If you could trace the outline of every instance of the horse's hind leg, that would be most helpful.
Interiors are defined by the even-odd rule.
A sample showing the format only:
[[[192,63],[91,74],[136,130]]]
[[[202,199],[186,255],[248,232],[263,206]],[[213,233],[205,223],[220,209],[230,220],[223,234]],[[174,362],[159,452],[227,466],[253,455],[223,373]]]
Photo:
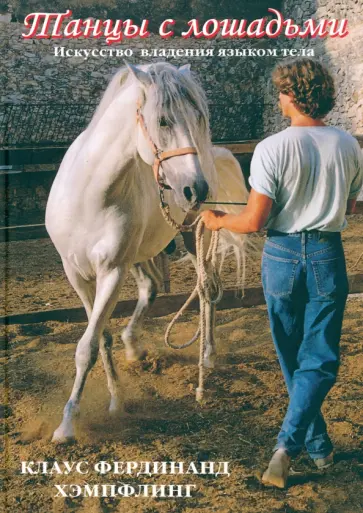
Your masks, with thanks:
[[[100,347],[100,351],[107,379],[107,383],[111,398],[110,400],[109,411],[111,415],[120,411],[122,404],[120,394],[120,390],[119,377],[116,370],[112,356],[112,351],[113,339],[111,333],[106,330],[105,329],[102,338],[101,336]]]
[[[75,356],[76,364],[76,377],[70,397],[64,408],[62,421],[59,427],[55,431],[53,435],[53,441],[64,442],[70,439],[74,438],[74,433],[72,421],[79,408],[79,404],[82,392],[89,372],[95,363],[97,358],[100,344],[101,342],[101,352],[104,351],[104,361],[108,362],[108,352],[111,346],[107,346],[107,340],[102,337],[104,329],[117,301],[119,293],[125,274],[124,270],[117,267],[101,274],[97,277],[97,289],[93,307],[89,299],[91,296],[90,289],[85,293],[81,277],[76,275],[78,286],[77,292],[81,291],[82,296],[81,299],[86,301],[88,312],[90,312],[88,325],[84,334],[78,343]],[[112,383],[115,375],[109,374]],[[108,370],[113,369],[113,364]]]
[[[139,296],[135,310],[127,326],[122,334],[122,339],[125,345],[127,361],[135,361],[141,359],[144,353],[139,343],[139,337],[143,318],[146,312],[155,299],[158,291],[158,285],[161,279],[160,272],[152,260],[134,265],[131,271],[137,283]]]

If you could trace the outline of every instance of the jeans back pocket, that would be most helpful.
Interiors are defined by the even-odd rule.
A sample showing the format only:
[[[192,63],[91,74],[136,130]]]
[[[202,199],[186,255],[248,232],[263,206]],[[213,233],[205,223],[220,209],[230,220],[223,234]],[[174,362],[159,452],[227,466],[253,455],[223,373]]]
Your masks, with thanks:
[[[291,295],[293,289],[296,271],[299,260],[283,258],[271,255],[263,251],[262,262],[262,282],[264,290],[267,294],[277,297],[282,297]]]
[[[334,299],[339,295],[340,296],[348,294],[349,288],[344,257],[330,258],[332,259],[311,261],[313,271],[318,295],[324,297]]]

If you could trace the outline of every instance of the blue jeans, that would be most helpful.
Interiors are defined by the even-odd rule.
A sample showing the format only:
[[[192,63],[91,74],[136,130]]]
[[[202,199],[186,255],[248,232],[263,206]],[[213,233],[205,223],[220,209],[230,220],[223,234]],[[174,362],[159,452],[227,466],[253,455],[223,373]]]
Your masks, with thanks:
[[[262,258],[262,280],[273,340],[289,394],[289,405],[274,449],[285,448],[290,456],[296,457],[305,446],[310,456],[314,459],[327,457],[331,452],[333,447],[327,432],[326,424],[320,410],[323,401],[336,380],[340,361],[339,346],[343,317],[348,291],[348,282],[343,248],[340,233],[320,232],[316,231],[287,234],[268,230]]]

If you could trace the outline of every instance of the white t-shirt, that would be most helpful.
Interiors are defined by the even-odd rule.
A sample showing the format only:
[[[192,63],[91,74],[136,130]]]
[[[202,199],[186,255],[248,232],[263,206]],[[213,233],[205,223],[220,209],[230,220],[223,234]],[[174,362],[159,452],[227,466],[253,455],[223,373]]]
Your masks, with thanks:
[[[357,197],[363,183],[363,154],[356,139],[346,132],[335,127],[327,126],[309,127],[290,127],[265,139],[257,145],[251,163],[250,185],[256,191],[273,199],[274,203],[266,227],[288,233],[292,233],[307,230],[317,230],[334,232],[343,230],[347,223],[345,217],[347,200]]]

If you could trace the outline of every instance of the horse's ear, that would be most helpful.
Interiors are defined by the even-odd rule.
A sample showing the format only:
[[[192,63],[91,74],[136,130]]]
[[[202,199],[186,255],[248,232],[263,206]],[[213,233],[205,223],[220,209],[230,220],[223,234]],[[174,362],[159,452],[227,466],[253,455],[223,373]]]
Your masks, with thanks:
[[[179,70],[177,71],[180,71],[182,73],[188,73],[188,75],[191,71],[191,66],[188,62],[188,64],[183,65],[177,69]]]
[[[146,86],[152,85],[151,84],[151,79],[149,75],[143,71],[138,68],[138,67],[128,63],[124,61],[127,68],[132,75],[141,83]]]

